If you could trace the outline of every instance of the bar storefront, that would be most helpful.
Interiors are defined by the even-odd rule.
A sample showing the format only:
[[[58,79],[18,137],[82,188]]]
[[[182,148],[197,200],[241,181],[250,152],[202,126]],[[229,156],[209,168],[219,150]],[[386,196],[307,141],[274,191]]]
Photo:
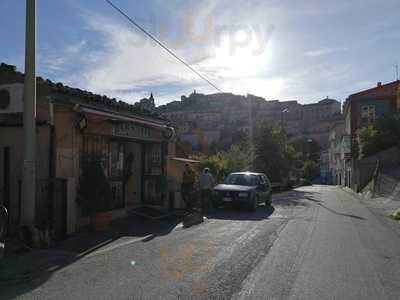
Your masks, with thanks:
[[[174,133],[172,129],[162,122],[129,116],[120,115],[110,112],[83,107],[79,107],[80,118],[78,122],[82,136],[82,146],[80,150],[80,170],[84,167],[85,163],[95,160],[100,162],[109,181],[112,192],[113,209],[117,215],[119,211],[125,211],[130,208],[143,205],[147,206],[162,207],[166,206],[168,196],[166,182],[166,162],[168,154],[168,146]]]

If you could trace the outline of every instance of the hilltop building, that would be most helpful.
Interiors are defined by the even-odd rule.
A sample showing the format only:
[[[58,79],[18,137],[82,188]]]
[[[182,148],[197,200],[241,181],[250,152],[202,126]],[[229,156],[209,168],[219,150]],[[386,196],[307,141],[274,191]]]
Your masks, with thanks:
[[[316,103],[303,105],[294,100],[290,101],[269,100],[249,94],[245,96],[228,93],[219,93],[207,95],[195,92],[187,96],[182,96],[180,101],[175,101],[158,107],[157,111],[170,120],[177,129],[178,139],[192,144],[194,150],[199,150],[200,138],[197,131],[201,130],[203,140],[210,144],[219,145],[228,145],[235,140],[236,136],[249,134],[250,128],[260,122],[266,121],[285,128],[290,138],[297,138],[302,136],[314,139],[325,150],[328,146],[328,140],[330,123],[341,115],[341,103],[328,97]],[[223,139],[227,139],[226,144]]]

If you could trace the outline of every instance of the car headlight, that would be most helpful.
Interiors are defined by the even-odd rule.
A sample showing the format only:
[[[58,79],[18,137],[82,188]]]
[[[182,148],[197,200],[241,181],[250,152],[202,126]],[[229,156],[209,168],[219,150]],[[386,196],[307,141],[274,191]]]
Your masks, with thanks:
[[[240,192],[242,193],[238,193],[238,197],[244,197],[242,198],[248,197],[249,194],[244,192]]]

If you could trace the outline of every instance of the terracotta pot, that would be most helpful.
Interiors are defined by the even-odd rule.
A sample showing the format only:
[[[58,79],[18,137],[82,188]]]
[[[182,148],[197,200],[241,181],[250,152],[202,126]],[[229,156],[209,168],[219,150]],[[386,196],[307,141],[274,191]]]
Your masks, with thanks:
[[[112,218],[112,212],[110,211],[106,211],[108,212],[100,212],[93,214],[91,220],[93,228],[96,231],[104,231],[108,228]]]

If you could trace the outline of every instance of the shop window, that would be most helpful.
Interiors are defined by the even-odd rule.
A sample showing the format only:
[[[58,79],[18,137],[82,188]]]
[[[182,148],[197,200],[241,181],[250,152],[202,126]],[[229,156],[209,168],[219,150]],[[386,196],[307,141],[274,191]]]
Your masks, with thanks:
[[[110,145],[110,156],[109,154],[110,162],[110,176],[114,178],[119,178],[123,176],[124,150],[123,144],[124,146],[124,144],[116,142],[111,142]]]
[[[113,208],[121,208],[125,207],[124,190],[124,143],[111,140],[108,137],[91,135],[84,135],[83,140],[83,146],[81,154],[81,167],[83,168],[87,162],[96,161],[100,162],[103,167],[105,174],[109,181],[112,193]]]
[[[83,139],[83,146],[81,156],[81,163],[82,167],[88,162],[95,161],[100,162],[104,169],[106,176],[109,176],[109,152],[110,152],[108,139],[101,136],[85,135]]]

